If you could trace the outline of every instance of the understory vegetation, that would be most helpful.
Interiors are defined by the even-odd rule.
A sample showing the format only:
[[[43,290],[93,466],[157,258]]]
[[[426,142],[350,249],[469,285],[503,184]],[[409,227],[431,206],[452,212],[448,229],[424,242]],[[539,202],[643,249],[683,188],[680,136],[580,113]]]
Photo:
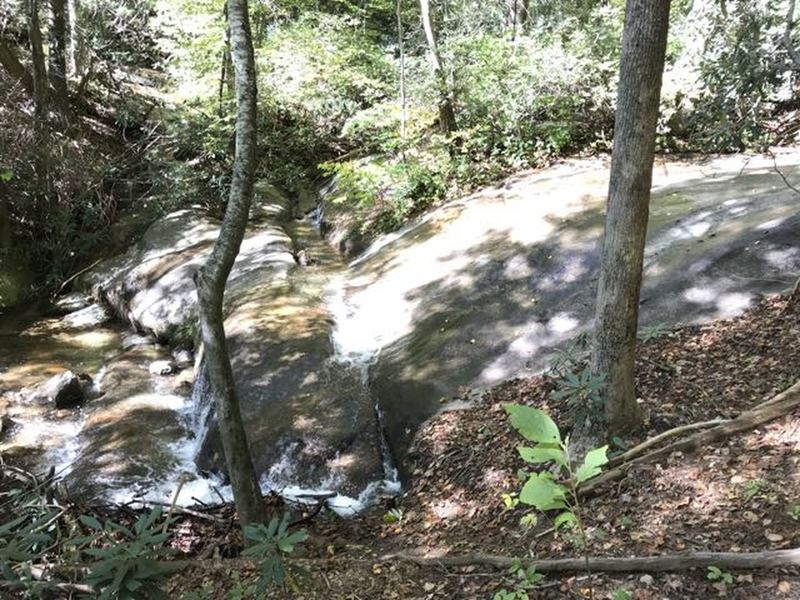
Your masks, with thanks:
[[[336,184],[327,188],[327,218],[344,221],[345,237],[366,238],[394,229],[441,200],[494,182],[514,171],[542,166],[561,156],[610,151],[624,2],[513,3],[455,2],[434,9],[432,16],[445,78],[454,107],[455,127],[444,132],[439,125],[437,79],[431,69],[417,3],[371,2],[368,9],[345,2],[258,1],[252,3],[259,92],[259,173],[287,191],[299,186],[315,187],[332,177]],[[0,168],[3,199],[2,253],[25,260],[45,285],[56,286],[111,243],[123,243],[140,222],[178,206],[199,202],[219,216],[224,208],[233,147],[233,74],[226,52],[225,15],[218,2],[92,1],[78,3],[75,32],[69,36],[69,117],[52,101],[46,123],[37,123],[26,84],[2,70]],[[759,148],[792,140],[796,130],[796,66],[789,43],[796,38],[792,20],[772,1],[718,3],[674,1],[657,144],[661,152],[725,152]],[[3,43],[24,70],[31,61],[22,0],[14,0],[0,12]],[[108,226],[129,214],[128,228]],[[48,19],[42,16],[45,41],[50,39]]]

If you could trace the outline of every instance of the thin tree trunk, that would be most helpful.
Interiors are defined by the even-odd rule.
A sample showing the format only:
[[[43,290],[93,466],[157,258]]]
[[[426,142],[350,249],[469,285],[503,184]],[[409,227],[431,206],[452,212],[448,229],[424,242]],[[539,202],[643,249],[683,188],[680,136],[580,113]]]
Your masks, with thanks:
[[[13,48],[4,39],[0,38],[0,64],[14,81],[15,81],[29,94],[33,94],[33,80],[30,74],[20,62],[15,53]]]
[[[624,27],[607,212],[596,307],[592,361],[592,373],[606,377],[604,393],[606,428],[598,423],[583,425],[579,430],[586,441],[595,442],[602,434],[623,435],[640,424],[640,413],[634,391],[634,364],[639,302],[645,240],[648,218],[656,129],[667,37],[670,0],[628,0]]]
[[[29,39],[33,69],[33,92],[35,107],[35,118],[38,126],[43,124],[47,116],[48,93],[47,73],[39,17],[39,9],[38,0],[27,0],[27,19]]]
[[[441,131],[446,134],[450,134],[456,130],[457,126],[452,96],[439,54],[437,40],[432,25],[429,0],[420,0],[422,22],[428,46],[433,73],[439,93],[439,123]]]
[[[230,90],[229,76],[231,69],[231,64],[230,30],[228,16],[228,9],[227,4],[223,8],[224,26],[223,43],[223,47],[221,59],[220,74],[218,93],[218,110],[221,117],[224,113],[224,89],[227,82]]]
[[[8,208],[8,202],[4,192],[0,191],[0,249],[7,250],[12,247],[12,242],[10,216]],[[1,182],[0,185],[4,185]]]
[[[800,71],[800,54],[796,49],[793,42],[792,37],[794,26],[795,0],[789,0],[786,18],[786,24],[783,37],[783,42],[786,50],[792,62],[792,66],[795,71]]]
[[[400,135],[401,141],[404,141],[406,136],[406,124],[407,120],[406,105],[405,76],[405,59],[404,32],[402,18],[402,0],[397,0],[396,5],[396,13],[398,33],[399,58],[400,62],[399,90],[401,111],[400,120]]]
[[[51,18],[51,24],[49,32],[49,79],[54,104],[63,115],[69,111],[69,102],[66,77],[67,69],[67,9],[65,0],[50,0]]]
[[[236,146],[230,194],[219,236],[207,261],[195,275],[199,304],[200,327],[211,392],[214,398],[220,436],[240,520],[243,525],[263,521],[265,513],[263,500],[250,453],[239,405],[233,373],[226,344],[223,320],[223,303],[225,286],[244,236],[253,192],[253,181],[256,157],[257,97],[254,56],[249,20],[247,0],[228,0],[228,14],[236,88],[237,111],[236,132]]]
[[[83,70],[84,57],[83,38],[81,30],[80,8],[81,10],[80,0],[67,0],[67,14],[69,37],[69,41],[67,45],[67,62],[69,67],[69,71],[73,77],[79,77]]]

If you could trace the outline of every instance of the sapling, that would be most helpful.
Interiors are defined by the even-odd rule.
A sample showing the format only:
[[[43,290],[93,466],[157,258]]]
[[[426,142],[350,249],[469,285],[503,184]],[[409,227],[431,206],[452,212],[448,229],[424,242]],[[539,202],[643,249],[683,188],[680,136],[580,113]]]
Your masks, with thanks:
[[[531,506],[542,512],[559,511],[553,523],[556,533],[562,526],[575,527],[586,559],[587,573],[590,574],[588,559],[588,538],[585,527],[578,490],[580,485],[601,473],[602,468],[608,461],[607,453],[608,445],[588,451],[579,467],[574,465],[569,449],[569,438],[563,439],[557,425],[544,411],[519,404],[505,404],[504,408],[508,414],[513,428],[534,445],[517,447],[519,454],[525,462],[535,465],[553,464],[553,469],[530,473],[524,472],[525,482],[518,496],[519,503]]]

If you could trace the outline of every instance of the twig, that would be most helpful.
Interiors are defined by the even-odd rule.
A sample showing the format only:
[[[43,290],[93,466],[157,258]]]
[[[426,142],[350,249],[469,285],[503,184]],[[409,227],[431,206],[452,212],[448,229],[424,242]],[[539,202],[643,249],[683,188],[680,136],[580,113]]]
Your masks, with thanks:
[[[773,164],[774,169],[781,178],[786,186],[791,190],[800,196],[800,190],[789,182],[787,178],[784,174],[779,168],[777,164],[777,160],[774,154],[772,154]]]
[[[56,297],[63,291],[66,286],[78,277],[91,269],[104,260],[102,258],[95,261],[91,264],[66,279],[60,286],[53,296]]]
[[[228,520],[212,515],[186,508],[175,506],[173,513],[182,514],[219,523],[227,523]],[[171,506],[168,503],[152,501],[145,502],[143,501],[138,501],[143,505],[150,504],[162,506]]]

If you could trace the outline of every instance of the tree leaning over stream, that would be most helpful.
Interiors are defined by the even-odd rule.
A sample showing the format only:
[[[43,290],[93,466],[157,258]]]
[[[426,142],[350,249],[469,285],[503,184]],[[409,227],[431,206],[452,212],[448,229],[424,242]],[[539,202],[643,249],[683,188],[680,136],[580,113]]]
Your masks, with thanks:
[[[195,281],[198,295],[201,336],[210,386],[215,405],[220,436],[239,517],[242,525],[264,521],[264,506],[245,432],[234,377],[226,344],[223,317],[223,302],[226,283],[244,236],[253,194],[253,182],[256,159],[257,95],[254,54],[249,19],[247,0],[228,0],[228,20],[232,60],[235,76],[237,114],[236,121],[236,144],[232,178],[228,202],[219,235],[207,262],[196,272]]]
[[[597,297],[591,366],[594,376],[605,377],[604,402],[605,422],[586,423],[578,428],[578,438],[594,444],[609,435],[624,435],[639,424],[641,418],[634,390],[635,352],[640,291],[652,178],[656,128],[665,58],[671,0],[627,0],[623,36],[607,212]]]

